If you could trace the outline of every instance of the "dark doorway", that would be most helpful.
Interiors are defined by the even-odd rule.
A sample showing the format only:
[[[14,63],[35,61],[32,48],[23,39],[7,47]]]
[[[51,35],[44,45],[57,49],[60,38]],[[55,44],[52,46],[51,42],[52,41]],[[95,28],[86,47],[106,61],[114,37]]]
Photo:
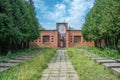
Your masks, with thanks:
[[[62,48],[66,47],[66,34],[65,33],[63,34],[58,33],[58,47],[62,47]]]

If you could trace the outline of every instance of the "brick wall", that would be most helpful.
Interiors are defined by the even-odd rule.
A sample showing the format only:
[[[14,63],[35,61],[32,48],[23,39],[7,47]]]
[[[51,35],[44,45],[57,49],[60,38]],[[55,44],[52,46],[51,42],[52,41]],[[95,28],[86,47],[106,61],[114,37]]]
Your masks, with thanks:
[[[57,48],[58,47],[58,40],[59,38],[58,38],[58,26],[59,26],[59,24],[64,24],[65,27],[66,27],[66,29],[68,28],[68,24],[67,23],[58,23],[56,24],[56,30],[42,30],[42,31],[40,31],[40,35],[38,39],[33,41],[33,42],[30,42],[30,46],[51,46],[51,47],[54,47]],[[92,41],[91,42],[88,42],[83,39],[82,35],[80,30],[66,30],[65,36],[66,38],[65,39],[66,39],[65,45],[66,45],[66,47],[73,47],[73,46],[94,46],[94,42]],[[45,39],[45,38],[43,39],[44,36],[47,36],[47,38]],[[48,41],[48,42],[45,42],[45,41]],[[46,39],[48,39],[48,40],[46,40]],[[59,42],[61,41],[59,40]],[[63,45],[62,43],[61,45]],[[45,41],[42,40],[45,40]],[[49,38],[48,37],[49,37]]]
[[[57,45],[57,36],[58,34],[56,30],[42,30],[40,33],[40,37],[36,40],[35,40],[32,42],[30,42],[30,46],[46,46],[57,47],[58,43]],[[49,36],[50,40],[49,38],[49,42],[43,42],[43,36]]]
[[[44,30],[40,32],[40,37],[36,40],[35,40],[32,42],[30,42],[30,46],[45,46],[58,47],[58,34],[57,30]],[[88,42],[83,39],[82,35],[80,30],[67,30],[66,33],[66,47],[81,46],[94,46],[94,42],[93,41],[89,42],[91,41]],[[44,44],[43,40],[43,36],[49,36],[50,40],[49,38],[49,42],[45,42]],[[80,38],[81,38],[79,42],[76,43],[74,40],[75,36],[80,36]]]
[[[82,35],[80,30],[68,30],[66,34],[67,38],[66,40],[67,44],[67,47],[78,46],[94,46],[94,42],[93,41],[89,42],[91,41],[88,42],[83,39]],[[80,42],[76,42],[75,44],[74,37],[76,36],[80,36],[81,38]]]

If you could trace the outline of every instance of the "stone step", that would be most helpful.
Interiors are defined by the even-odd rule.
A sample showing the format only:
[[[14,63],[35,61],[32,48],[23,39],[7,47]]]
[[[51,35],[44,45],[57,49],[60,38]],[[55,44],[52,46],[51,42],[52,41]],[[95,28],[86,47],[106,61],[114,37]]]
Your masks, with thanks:
[[[120,63],[103,63],[104,66],[108,68],[120,68]]]
[[[120,73],[120,68],[111,68],[112,70],[118,73]]]
[[[107,60],[104,58],[98,57],[94,57],[91,59],[96,60]]]
[[[0,62],[2,63],[20,63],[25,61],[23,60],[19,60],[12,59],[8,60],[4,60]]]
[[[83,52],[87,55],[87,56],[93,58],[91,59],[103,65],[107,68],[109,68],[118,73],[120,73],[120,59],[109,58],[105,59],[107,58],[103,58],[95,55],[93,53],[87,52],[89,51],[82,49],[78,49]]]
[[[15,63],[0,63],[0,68],[7,67],[15,66],[19,64]]]
[[[18,58],[13,58],[11,59],[18,60],[26,60],[30,58],[24,57],[16,57]]]
[[[24,61],[35,56],[42,51],[35,51],[35,53],[33,52],[30,53],[22,56],[18,56],[15,58],[13,58],[9,60],[4,60],[0,61],[0,72],[4,71],[8,69],[9,69],[9,67],[15,66],[21,63],[21,62],[25,62]],[[34,53],[34,54],[33,55],[33,53]]]
[[[116,63],[116,60],[108,59],[104,59],[102,60],[95,60],[96,62],[101,63]]]
[[[7,61],[10,63],[20,63],[25,61],[23,60],[16,60],[12,59]]]
[[[22,58],[31,58],[35,56],[31,56],[25,55],[27,56],[22,56]]]
[[[2,72],[10,68],[6,67],[3,67],[5,68],[0,68],[0,72]]]

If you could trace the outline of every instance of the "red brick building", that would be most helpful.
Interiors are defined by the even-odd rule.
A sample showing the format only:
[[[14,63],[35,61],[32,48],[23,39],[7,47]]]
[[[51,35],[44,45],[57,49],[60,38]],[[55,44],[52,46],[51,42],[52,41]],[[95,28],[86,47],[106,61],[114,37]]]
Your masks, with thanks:
[[[68,30],[68,24],[66,23],[57,23],[56,26],[56,30],[42,30],[40,31],[40,35],[38,39],[32,42],[30,42],[30,45],[33,46],[44,46],[59,47],[66,47],[81,46],[94,46],[94,42],[93,41],[89,42],[86,42],[83,38],[81,32],[81,30]]]

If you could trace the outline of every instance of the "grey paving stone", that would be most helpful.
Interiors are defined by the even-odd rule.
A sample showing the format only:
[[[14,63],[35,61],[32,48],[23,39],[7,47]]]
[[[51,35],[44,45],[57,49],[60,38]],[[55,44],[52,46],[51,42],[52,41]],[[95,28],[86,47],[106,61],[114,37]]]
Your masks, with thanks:
[[[49,79],[47,80],[58,80],[58,77],[49,77]]]
[[[7,67],[19,65],[16,63],[0,63],[0,67]]]
[[[50,74],[43,74],[42,77],[49,77]]]
[[[110,68],[113,70],[118,73],[120,73],[120,68]]]
[[[61,73],[60,71],[59,77],[68,77],[68,74],[66,73]]]
[[[0,62],[2,63],[20,63],[24,61],[25,60],[17,60],[12,59],[8,60],[4,60]]]
[[[43,73],[48,72],[49,72],[48,69],[50,70],[49,76],[48,80],[70,80],[69,77],[70,75],[71,79],[71,80],[75,80],[73,79],[78,80],[79,78],[77,75],[76,71],[74,69],[72,64],[68,58],[68,57],[65,50],[57,50],[57,55],[55,56],[54,61],[51,62],[53,63],[50,62],[47,69],[45,69]],[[48,74],[43,74],[43,78],[42,78],[43,80],[45,76],[48,76]]]
[[[107,59],[105,60],[95,60],[96,62],[101,63],[115,63],[116,61],[117,60]]]
[[[59,67],[58,70],[56,67],[55,69],[51,69],[51,71],[59,71]]]
[[[85,53],[88,57],[91,57],[92,55],[92,59],[97,62],[100,63],[102,63],[105,67],[109,68],[118,73],[120,73],[120,59],[108,58],[109,59],[98,57],[100,56],[95,56],[91,53],[83,49],[79,49],[80,51]],[[94,57],[93,58],[93,56],[94,56]]]
[[[52,73],[51,72],[50,77],[58,77],[59,75],[55,73],[56,74]]]
[[[11,59],[13,60],[8,60],[8,62],[13,63],[20,63],[24,61],[25,60],[17,60]]]
[[[58,74],[60,72],[58,71],[51,71],[52,74]]]
[[[43,77],[39,80],[48,80],[48,77]]]
[[[71,71],[67,71],[68,74],[77,74],[76,71],[72,70]]]
[[[104,66],[108,68],[120,68],[120,63],[103,63]]]
[[[105,58],[97,57],[91,59],[95,60],[105,60]]]
[[[79,78],[75,77],[69,77],[69,80],[79,80]]]
[[[69,80],[69,78],[67,77],[59,77],[59,80]]]
[[[37,53],[41,51],[36,51],[36,54],[34,50],[34,54],[30,54],[22,56],[18,56],[15,58],[9,59],[11,60],[4,60],[0,61],[0,72],[3,71],[7,70],[8,68],[9,70],[9,67],[15,66],[22,62],[23,62],[28,59],[35,56],[37,54],[39,54]]]
[[[8,67],[3,67],[5,68],[0,67],[0,72],[2,72],[8,69]]]
[[[67,71],[64,71],[59,73],[61,75],[62,74],[63,75],[67,75],[68,77],[68,75]]]
[[[30,58],[25,57],[18,57],[13,59],[18,60],[26,60]]]

